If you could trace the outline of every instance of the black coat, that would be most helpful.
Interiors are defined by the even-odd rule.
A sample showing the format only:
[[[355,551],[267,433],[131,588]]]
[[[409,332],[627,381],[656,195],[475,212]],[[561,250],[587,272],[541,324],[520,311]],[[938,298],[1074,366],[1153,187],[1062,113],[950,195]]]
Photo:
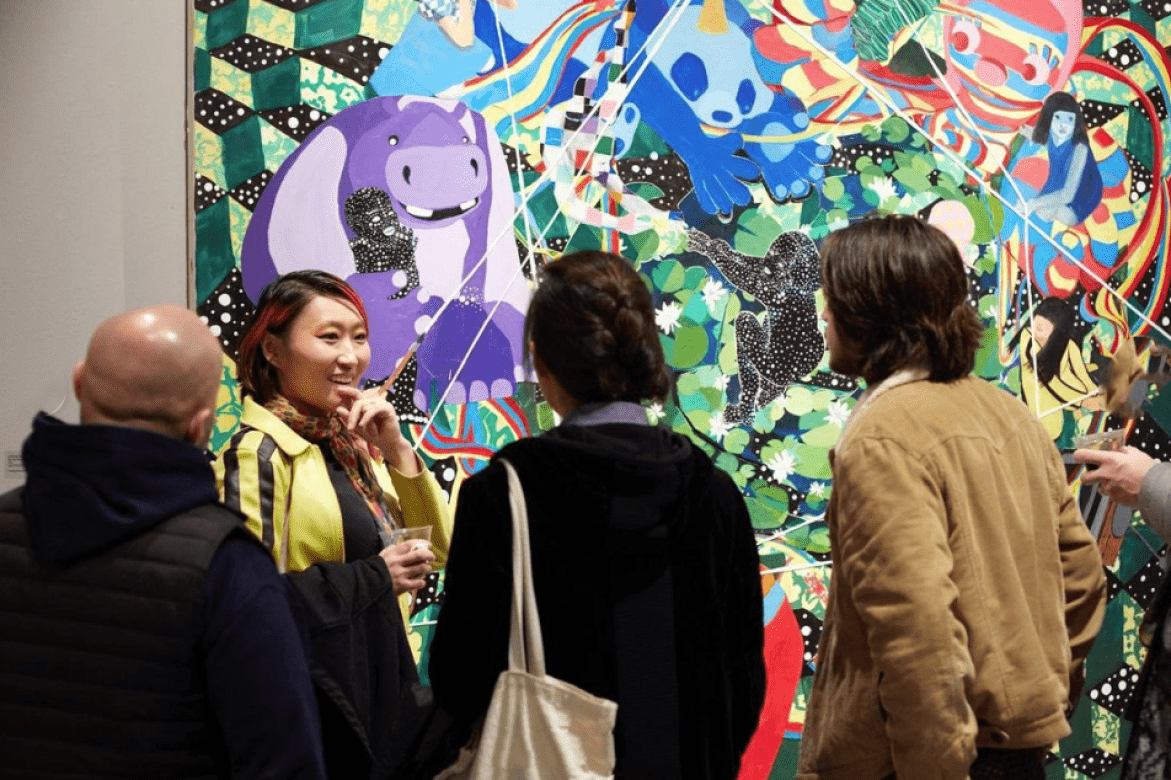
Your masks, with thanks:
[[[615,737],[618,778],[735,778],[743,751],[755,730],[764,695],[763,621],[758,559],[752,528],[742,496],[730,478],[688,440],[663,428],[626,424],[587,426],[564,425],[545,435],[508,445],[486,469],[462,484],[445,582],[446,598],[431,647],[429,673],[438,703],[468,724],[485,713],[498,675],[506,666],[511,588],[511,525],[505,470],[496,460],[506,458],[514,465],[524,486],[529,516],[534,579],[549,674],[619,703]]]

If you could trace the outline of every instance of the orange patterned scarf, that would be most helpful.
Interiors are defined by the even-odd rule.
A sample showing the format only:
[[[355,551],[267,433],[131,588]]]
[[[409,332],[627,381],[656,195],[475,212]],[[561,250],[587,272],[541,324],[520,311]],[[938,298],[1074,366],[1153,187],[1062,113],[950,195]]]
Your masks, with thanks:
[[[343,420],[337,415],[322,417],[305,415],[298,412],[288,400],[278,394],[264,406],[301,437],[316,444],[326,443],[358,492],[364,499],[378,522],[393,527],[394,523],[383,502],[383,493],[372,468],[371,461],[381,462],[381,455],[377,447],[370,445],[362,446],[354,433],[347,429]]]

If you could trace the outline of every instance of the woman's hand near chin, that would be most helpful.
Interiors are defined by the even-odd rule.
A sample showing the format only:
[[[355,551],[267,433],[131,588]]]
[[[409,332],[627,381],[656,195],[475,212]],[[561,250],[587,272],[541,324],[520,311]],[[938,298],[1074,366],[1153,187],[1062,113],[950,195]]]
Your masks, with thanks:
[[[393,405],[385,399],[383,387],[378,386],[364,392],[352,387],[343,387],[338,390],[344,401],[335,411],[346,423],[348,429],[356,433],[364,440],[378,447],[388,464],[407,477],[417,476],[422,470],[422,466],[409,442],[403,437]]]
[[[418,590],[424,586],[424,578],[431,570],[431,563],[437,559],[427,542],[414,540],[384,548],[380,554],[387,567],[394,585],[395,594],[400,596],[403,592]]]

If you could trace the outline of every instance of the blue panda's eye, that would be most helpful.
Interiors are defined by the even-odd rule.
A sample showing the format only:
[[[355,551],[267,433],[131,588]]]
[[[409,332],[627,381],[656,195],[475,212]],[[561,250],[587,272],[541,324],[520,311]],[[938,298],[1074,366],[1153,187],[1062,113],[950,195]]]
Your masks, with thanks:
[[[708,78],[703,60],[693,53],[688,52],[681,55],[671,67],[670,75],[680,92],[690,101],[695,101],[708,90]]]
[[[746,79],[741,81],[736,97],[738,106],[742,114],[746,115],[750,113],[755,103],[756,97],[755,89],[750,80]]]

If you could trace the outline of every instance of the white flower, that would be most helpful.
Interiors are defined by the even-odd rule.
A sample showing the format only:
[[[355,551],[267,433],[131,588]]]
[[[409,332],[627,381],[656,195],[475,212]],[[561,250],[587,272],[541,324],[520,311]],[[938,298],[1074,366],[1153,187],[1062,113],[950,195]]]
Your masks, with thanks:
[[[783,481],[793,474],[795,467],[795,457],[791,451],[785,450],[773,456],[774,457],[764,464],[772,470],[775,480],[779,482]]]
[[[646,410],[652,424],[657,424],[665,415],[662,405],[657,402],[653,402]]]
[[[682,314],[682,307],[675,301],[665,302],[655,315],[655,319],[656,325],[668,335],[671,335],[674,329],[678,326],[679,320]]]
[[[998,313],[996,304],[991,304],[985,309],[984,314],[986,318],[992,319],[997,317]]]
[[[717,280],[709,279],[703,289],[701,294],[704,302],[710,310],[727,294],[727,290]]]
[[[813,482],[810,486],[808,491],[809,495],[819,498],[823,498],[825,494],[826,484],[822,482]]]
[[[846,403],[839,401],[832,401],[828,407],[827,412],[830,423],[840,426],[844,425],[849,416],[850,410]]]
[[[894,197],[898,194],[893,181],[888,176],[883,178],[874,180],[870,185],[870,189],[878,195],[881,203],[890,197]]]
[[[717,441],[721,441],[728,431],[729,426],[722,414],[718,415],[714,415],[710,418],[709,429],[710,435]]]
[[[721,391],[725,391],[730,381],[730,377],[728,375],[720,373],[713,381],[713,387]]]

